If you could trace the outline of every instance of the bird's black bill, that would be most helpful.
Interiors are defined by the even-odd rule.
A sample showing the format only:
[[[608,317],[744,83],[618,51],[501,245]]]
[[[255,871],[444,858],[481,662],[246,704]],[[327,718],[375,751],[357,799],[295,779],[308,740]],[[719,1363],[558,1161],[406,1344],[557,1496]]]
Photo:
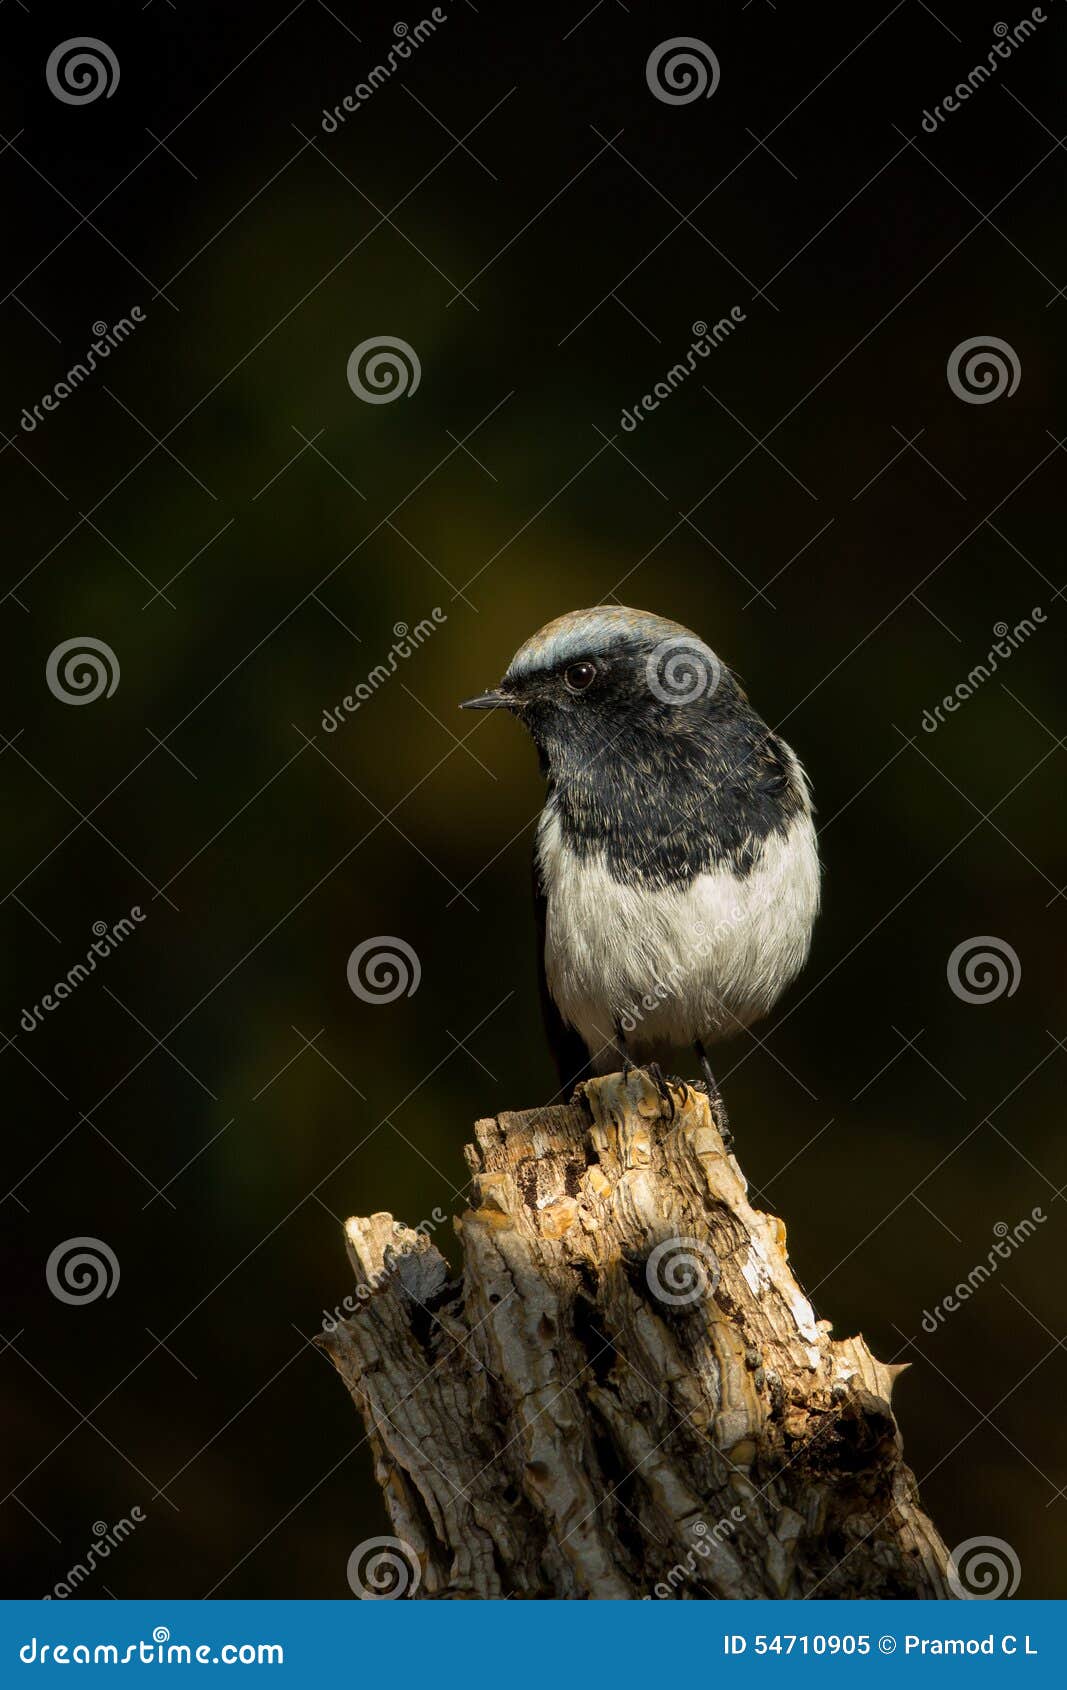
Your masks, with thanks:
[[[470,710],[488,710],[511,707],[515,701],[499,689],[495,689],[460,703],[459,708]]]

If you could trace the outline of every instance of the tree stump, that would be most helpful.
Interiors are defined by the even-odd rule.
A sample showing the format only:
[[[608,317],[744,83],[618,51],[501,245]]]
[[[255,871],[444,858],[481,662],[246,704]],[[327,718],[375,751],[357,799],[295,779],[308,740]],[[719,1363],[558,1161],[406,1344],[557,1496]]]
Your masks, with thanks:
[[[358,1280],[354,1312],[320,1337],[361,1413],[396,1539],[368,1539],[365,1569],[349,1564],[359,1594],[465,1598],[946,1598],[948,1551],[921,1507],[889,1401],[898,1368],[876,1362],[861,1336],[835,1341],[792,1275],[782,1221],[751,1208],[743,1176],[702,1091],[672,1086],[673,1114],[642,1070],[590,1080],[568,1104],[481,1120],[467,1152],[471,1205],[455,1222],[464,1258],[459,1281],[428,1237],[381,1214],[346,1222],[348,1252]]]

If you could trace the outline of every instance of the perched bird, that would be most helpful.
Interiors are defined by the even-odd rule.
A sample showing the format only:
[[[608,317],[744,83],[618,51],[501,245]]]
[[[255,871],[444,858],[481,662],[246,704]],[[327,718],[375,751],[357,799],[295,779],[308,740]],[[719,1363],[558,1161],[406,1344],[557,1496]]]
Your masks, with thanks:
[[[548,785],[534,852],[534,888],[540,935],[539,966],[546,1027],[565,1087],[593,1074],[646,1065],[669,1100],[660,1064],[681,1047],[694,1047],[711,1097],[719,1094],[705,1048],[764,1017],[805,963],[819,900],[819,866],[808,778],[791,749],[754,711],[736,678],[697,635],[673,621],[626,607],[603,606],[569,613],[547,624],[516,652],[499,687],[465,702],[462,709],[508,709],[524,723],[533,738]]]

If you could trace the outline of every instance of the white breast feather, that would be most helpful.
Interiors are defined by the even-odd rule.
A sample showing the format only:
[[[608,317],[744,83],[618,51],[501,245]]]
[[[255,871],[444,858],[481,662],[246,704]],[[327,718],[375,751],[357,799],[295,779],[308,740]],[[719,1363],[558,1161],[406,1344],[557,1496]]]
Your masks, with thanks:
[[[599,1072],[617,1067],[614,1026],[621,1021],[630,1054],[638,1060],[649,1047],[679,1046],[726,1037],[764,1015],[804,965],[819,899],[819,867],[813,823],[807,809],[794,820],[786,836],[769,835],[748,875],[740,878],[726,869],[697,876],[685,890],[648,890],[618,883],[609,873],[602,853],[581,858],[563,842],[559,821],[550,802],[540,820],[537,850],[547,901],[545,958],[548,987],[563,1017],[582,1034]]]

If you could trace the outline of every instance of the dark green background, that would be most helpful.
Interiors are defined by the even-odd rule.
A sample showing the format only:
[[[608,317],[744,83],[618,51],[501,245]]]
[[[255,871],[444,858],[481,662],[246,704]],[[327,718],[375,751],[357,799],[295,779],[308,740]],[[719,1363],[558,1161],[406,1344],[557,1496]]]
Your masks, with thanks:
[[[396,12],[305,3],[241,8],[5,8],[0,18],[4,220],[3,388],[4,668],[6,922],[4,1214],[4,1543],[9,1593],[42,1594],[136,1503],[149,1518],[82,1593],[344,1597],[351,1548],[387,1528],[351,1403],[308,1337],[351,1286],[339,1230],[344,1215],[389,1208],[412,1223],[462,1201],[462,1146],[477,1115],[545,1100],[555,1085],[538,1021],[527,861],[540,792],[533,753],[513,722],[455,714],[545,619],[611,597],[677,618],[706,636],[807,764],[820,808],[826,901],[809,969],[770,1023],[720,1056],[740,1157],[762,1201],[787,1219],[796,1270],[840,1335],[861,1328],[880,1357],[915,1362],[897,1394],[908,1456],[948,1543],[993,1534],[1014,1547],[1026,1596],[1064,1595],[1063,1206],[1064,969],[1062,548],[1065,420],[1057,360],[1064,313],[1063,6],[934,137],[920,119],[988,51],[1000,13],[988,6],[840,8],[741,7],[447,8],[448,23],[333,136],[318,121],[389,50]],[[47,93],[43,64],[56,41],[85,32],[106,38],[122,65],[113,98],[68,108]],[[115,1296],[75,1309],[49,1295],[43,1269],[54,1244],[85,1233],[106,1240],[122,1264]],[[422,960],[418,993],[383,1007],[360,1003],[345,983],[351,948],[375,933],[402,936]],[[71,709],[45,688],[48,652],[80,633],[108,641],[122,664],[114,697]],[[646,87],[648,53],[671,35],[702,36],[722,64],[714,98],[673,108]],[[985,406],[961,403],[945,381],[951,349],[979,333],[1008,340],[1022,365],[1019,391]],[[422,362],[416,395],[369,407],[346,384],[349,351],[376,333],[403,337]],[[32,436],[17,420],[88,346],[94,320],[114,321],[139,303],[146,324]],[[949,991],[947,956],[970,935],[995,935],[1019,954],[1015,995],[971,1006]],[[1037,607],[1046,625],[934,736],[920,718],[989,652],[993,626]],[[18,1018],[133,903],[148,920],[41,1029],[26,1035]],[[733,304],[748,320],[634,435],[619,417]],[[1035,1204],[1049,1220],[933,1337],[921,1317]],[[341,730],[324,736],[320,718],[437,605],[448,621]]]

